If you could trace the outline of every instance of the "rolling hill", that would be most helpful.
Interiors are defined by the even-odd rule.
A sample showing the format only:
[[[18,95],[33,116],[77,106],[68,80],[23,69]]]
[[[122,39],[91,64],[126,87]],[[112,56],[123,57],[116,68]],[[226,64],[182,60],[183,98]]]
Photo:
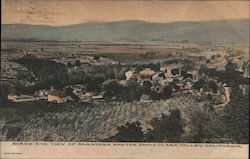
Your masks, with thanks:
[[[1,41],[10,40],[48,40],[65,41],[77,39],[82,41],[117,42],[133,42],[156,41],[178,41],[182,40],[197,41],[222,42],[222,41],[239,42],[249,42],[249,19],[242,19],[238,20],[228,20],[214,21],[192,22],[183,22],[161,23],[156,23],[141,21],[132,20],[130,21],[108,22],[97,22],[87,23],[65,26],[54,26],[38,25],[16,24],[1,24]]]

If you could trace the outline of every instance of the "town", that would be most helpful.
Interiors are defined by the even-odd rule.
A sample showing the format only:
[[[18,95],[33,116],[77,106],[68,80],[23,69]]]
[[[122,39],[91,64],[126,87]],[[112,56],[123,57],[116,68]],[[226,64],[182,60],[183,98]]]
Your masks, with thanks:
[[[15,114],[2,113],[4,117],[1,121],[3,130],[8,132],[2,136],[3,140],[27,139],[32,137],[32,140],[75,141],[117,141],[117,127],[125,125],[129,127],[126,123],[140,125],[144,134],[153,128],[151,123],[154,118],[163,118],[162,114],[167,114],[174,109],[180,110],[182,119],[186,121],[184,141],[191,141],[194,118],[193,112],[197,111],[201,113],[220,114],[229,107],[230,103],[234,102],[235,90],[239,90],[243,96],[247,96],[249,92],[249,52],[248,47],[242,46],[229,47],[225,44],[204,47],[204,44],[185,44],[161,45],[157,46],[132,44],[127,46],[119,45],[105,45],[101,47],[91,46],[95,50],[89,50],[89,46],[76,41],[76,45],[64,44],[64,46],[72,47],[72,53],[64,52],[63,46],[52,54],[53,46],[35,42],[33,48],[25,48],[26,43],[4,42],[2,44],[1,78],[3,94],[3,111],[21,111],[23,118],[20,122]],[[203,138],[201,142],[227,142],[219,138],[214,139]],[[120,50],[124,53],[106,52],[106,49],[111,47],[115,50]],[[19,134],[8,137],[11,130],[19,131]],[[6,128],[7,120],[14,121],[6,130]],[[40,136],[38,131],[46,132],[47,136]],[[135,49],[139,53],[130,53],[131,48]],[[58,121],[65,120],[65,124]]]
[[[212,70],[223,70],[231,64],[234,68],[233,59],[244,59],[243,51],[239,51],[226,55],[222,58],[220,54],[212,54],[209,58],[202,56],[183,56],[179,58],[172,57],[169,60],[154,62],[157,61],[154,57],[159,56],[159,51],[155,52],[147,52],[140,56],[144,55],[155,60],[150,63],[134,64],[134,65],[122,63],[113,59],[98,55],[93,56],[89,55],[72,54],[70,57],[65,57],[61,55],[57,58],[51,59],[51,61],[62,64],[66,67],[68,72],[78,74],[83,71],[84,73],[93,71],[97,67],[108,66],[114,70],[109,71],[112,77],[109,77],[101,83],[101,88],[97,90],[87,88],[85,82],[80,82],[75,84],[67,85],[61,90],[57,90],[52,84],[49,89],[35,90],[33,94],[8,94],[8,100],[15,102],[26,102],[38,100],[45,100],[56,103],[64,103],[75,100],[82,102],[88,102],[106,100],[126,100],[121,91],[131,85],[137,86],[135,99],[144,102],[151,102],[154,100],[166,99],[184,94],[192,94],[196,96],[210,96],[215,106],[230,102],[230,86],[225,82],[207,75],[205,71]],[[2,68],[2,80],[5,80],[11,77],[11,72],[16,72],[18,74],[24,72],[31,75],[34,80],[32,81],[25,81],[25,86],[31,86],[35,85],[37,79],[33,72],[29,72],[25,66],[16,66],[21,64],[17,62],[5,62]],[[241,73],[244,78],[249,78],[249,60],[244,62],[237,70]],[[24,54],[22,58],[27,61],[37,59],[36,54]],[[239,86],[245,94],[247,93],[248,85],[243,83]],[[119,75],[114,75],[118,72]]]

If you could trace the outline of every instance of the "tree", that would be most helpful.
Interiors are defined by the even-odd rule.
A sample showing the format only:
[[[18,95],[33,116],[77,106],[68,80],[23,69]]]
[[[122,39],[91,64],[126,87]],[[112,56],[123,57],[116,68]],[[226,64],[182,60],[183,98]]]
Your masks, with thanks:
[[[100,58],[100,56],[96,55],[94,56],[94,60],[99,60]]]
[[[179,74],[179,69],[176,68],[171,70],[171,74],[175,75]]]
[[[104,97],[105,99],[109,100],[113,97],[116,97],[117,99],[120,98],[120,92],[122,88],[123,87],[116,82],[117,81],[113,81],[104,86],[104,92],[105,90]]]
[[[67,96],[69,96],[73,99],[79,99],[79,97],[77,95],[73,93],[73,89],[69,87],[67,87],[64,92]]]
[[[123,94],[120,96],[122,96],[124,100],[128,101],[139,100],[143,92],[142,91],[142,86],[140,86],[140,85],[136,80],[132,79],[128,81],[127,84],[127,85],[123,90],[121,94]]]
[[[242,64],[242,68],[245,72],[246,71],[250,70],[250,62],[248,61],[244,61],[243,66]]]
[[[199,79],[198,81],[193,84],[193,88],[196,90],[200,90],[201,87],[202,89],[205,83],[204,79]]]
[[[247,94],[243,94],[238,87],[233,87],[232,90],[231,96],[231,100],[229,104],[225,109],[223,115],[223,120],[226,126],[227,133],[232,139],[233,137],[234,142],[238,144],[248,144],[249,142],[249,95]]]
[[[76,60],[74,65],[78,67],[81,66],[81,62],[78,60]]]
[[[144,81],[143,84],[143,93],[146,94],[150,95],[151,93],[151,89],[152,85],[151,81]]]
[[[117,134],[116,134],[112,137],[107,140],[109,141],[121,141],[119,142],[126,141],[131,141],[129,142],[136,141],[143,141],[144,139],[144,135],[142,131],[141,124],[139,121],[138,121],[131,123],[127,122],[125,125],[118,127],[117,128],[117,132],[118,130]]]
[[[89,75],[85,78],[84,82],[86,83],[86,88],[91,91],[100,91],[102,86],[102,84],[105,80],[106,79],[102,76],[91,76]]]
[[[72,67],[72,65],[69,61],[66,66],[68,67]]]
[[[208,69],[207,65],[202,64],[200,67],[199,71],[198,72],[201,76],[203,73],[206,74],[208,70]]]
[[[181,69],[181,70],[185,72],[190,71],[194,69],[192,65],[188,64],[184,64]]]
[[[64,64],[56,63],[56,62],[44,59],[32,58],[21,58],[14,61],[27,67],[38,79],[37,84],[35,84],[40,86],[39,90],[40,89],[46,89],[51,86],[51,84],[59,88],[63,88],[64,86],[68,84],[68,76],[67,72],[66,67]],[[27,89],[22,89],[24,90],[19,93],[24,93],[25,95],[25,92],[23,92]],[[31,93],[35,93],[33,92],[28,92]]]
[[[115,69],[114,68],[110,66],[106,66],[105,69],[105,75],[106,79],[115,79]]]
[[[193,110],[193,111],[189,113],[189,118],[188,122],[186,126],[189,131],[183,136],[182,140],[183,142],[200,143],[227,143],[231,140],[227,138],[225,129],[225,125],[222,121],[220,116],[214,112],[210,110],[204,110],[204,107],[203,109],[197,110]]]
[[[144,81],[143,84],[143,86],[150,89],[152,87],[152,83],[149,81]]]
[[[0,104],[1,106],[0,107],[4,107],[7,106],[8,102],[8,98],[7,97],[10,91],[10,89],[8,85],[2,84],[1,83],[0,97]]]
[[[169,86],[165,86],[163,90],[164,94],[164,99],[167,99],[171,97],[172,95],[172,88]]]
[[[207,65],[209,63],[211,63],[210,59],[207,59],[206,61]]]
[[[197,132],[193,132],[193,136],[191,140],[191,141],[188,142],[197,143],[202,143],[204,138],[205,138],[205,135],[203,131],[203,127],[201,123],[196,124],[198,125],[194,125],[197,126],[196,131]]]
[[[217,92],[217,86],[216,82],[212,81],[208,81],[210,82],[208,84],[209,88],[211,88],[213,92]]]
[[[225,65],[225,69],[227,72],[231,72],[235,71],[235,70],[237,67],[237,65],[231,62],[233,61],[229,60],[228,59],[226,66]]]
[[[162,116],[159,120],[159,118],[153,118],[150,123],[152,127],[152,129],[149,129],[146,135],[146,141],[158,141],[163,142],[161,141],[168,142],[179,142],[180,140],[181,135],[184,133],[184,123],[181,118],[181,115],[179,109],[174,109],[170,111],[170,115],[166,115],[162,114]]]
[[[211,56],[211,60],[213,60],[217,57],[214,55],[213,55]]]

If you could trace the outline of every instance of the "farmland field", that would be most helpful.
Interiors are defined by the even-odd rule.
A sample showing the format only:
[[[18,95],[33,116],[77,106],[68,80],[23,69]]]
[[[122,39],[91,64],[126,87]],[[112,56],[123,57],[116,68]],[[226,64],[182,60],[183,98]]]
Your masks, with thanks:
[[[40,113],[34,113],[26,118],[10,122],[6,125],[20,127],[24,130],[13,140],[32,141],[41,141],[45,140],[62,141],[99,141],[108,138],[116,133],[117,126],[123,125],[127,122],[140,121],[142,124],[143,131],[147,131],[150,126],[149,122],[154,117],[161,117],[162,114],[168,114],[169,110],[177,107],[180,109],[183,118],[188,118],[187,113],[190,109],[200,108],[205,103],[199,103],[188,96],[183,96],[181,97],[148,103],[138,102],[127,103],[125,102],[114,102],[108,103],[102,102],[101,104],[87,105],[76,106],[72,107],[72,110],[68,111]]]
[[[186,46],[185,44],[164,44],[159,45],[153,44],[146,44],[142,45],[136,44],[101,44],[81,43],[59,42],[2,42],[1,47],[2,57],[15,58],[22,57],[24,52],[19,50],[25,50],[25,53],[31,53],[36,55],[40,58],[57,58],[61,54],[68,54],[66,55],[77,54],[83,55],[90,54],[100,54],[113,56],[119,54],[117,55],[122,56],[118,58],[123,60],[121,62],[131,59],[131,56],[136,55],[135,58],[138,60],[143,60],[142,58],[138,57],[140,53],[141,54],[152,51],[158,51],[163,54],[175,53],[176,50],[190,47],[191,44]],[[125,56],[125,59],[121,58]]]

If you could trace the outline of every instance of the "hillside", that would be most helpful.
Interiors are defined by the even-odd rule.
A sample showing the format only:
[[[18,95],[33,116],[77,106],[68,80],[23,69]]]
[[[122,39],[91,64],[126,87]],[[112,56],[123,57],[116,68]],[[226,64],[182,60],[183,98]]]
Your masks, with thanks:
[[[178,41],[182,40],[197,41],[201,41],[220,42],[224,41],[237,42],[249,42],[249,19],[243,19],[239,20],[210,21],[198,22],[184,22],[162,23],[155,23],[140,21],[101,22],[86,23],[67,26],[56,26],[37,25],[15,24],[1,24],[2,41],[9,40],[48,40],[65,41],[77,39],[83,41],[113,42],[129,42],[162,41]]]
[[[56,141],[72,141],[76,142],[83,141],[100,141],[114,135],[117,131],[117,127],[125,124],[128,122],[140,121],[144,132],[150,127],[150,120],[154,117],[161,117],[162,113],[168,114],[169,110],[178,107],[181,111],[183,117],[186,121],[189,117],[187,113],[194,109],[199,110],[204,106],[204,102],[198,102],[187,96],[182,96],[177,98],[172,98],[168,100],[149,103],[138,102],[128,103],[112,102],[114,103],[102,103],[102,104],[93,106],[79,105],[71,107],[71,111],[54,112],[50,112],[35,114],[29,114],[28,118],[24,118],[14,121],[11,123],[6,124],[6,128],[14,126],[23,129],[20,133],[15,134],[13,140],[28,141],[26,140],[39,141],[49,140]],[[10,140],[5,133],[0,134],[0,139],[6,141]]]

